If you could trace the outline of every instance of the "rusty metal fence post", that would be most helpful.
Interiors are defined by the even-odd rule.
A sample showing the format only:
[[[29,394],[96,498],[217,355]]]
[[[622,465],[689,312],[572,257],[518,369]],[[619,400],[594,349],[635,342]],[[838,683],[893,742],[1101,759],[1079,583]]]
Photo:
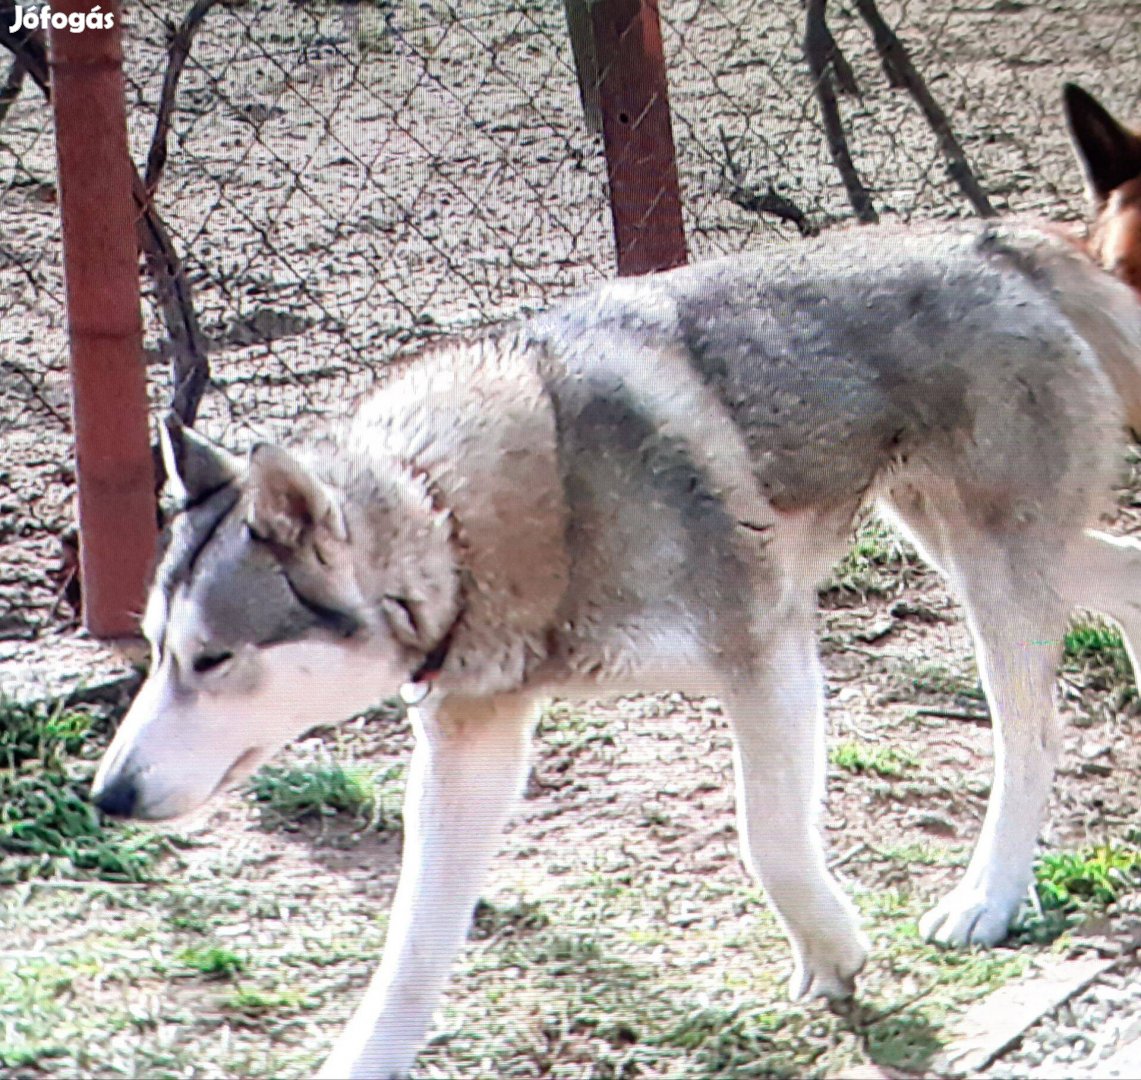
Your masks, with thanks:
[[[95,636],[110,637],[135,633],[144,601],[147,575],[154,555],[156,531],[153,468],[149,440],[145,370],[143,362],[136,227],[125,113],[119,4],[114,0],[100,4],[104,29],[87,16],[93,0],[56,0],[50,19],[50,61],[70,350],[84,626]]]
[[[576,62],[581,65],[585,58],[596,66],[596,72],[579,72],[580,80],[595,78],[606,158],[619,274],[625,276],[657,271],[685,264],[687,256],[657,0],[574,0],[588,5],[592,48],[576,47]],[[571,17],[568,24],[572,35],[583,36],[582,20]],[[584,105],[593,106],[592,95],[584,92]],[[575,4],[568,4],[569,17]]]

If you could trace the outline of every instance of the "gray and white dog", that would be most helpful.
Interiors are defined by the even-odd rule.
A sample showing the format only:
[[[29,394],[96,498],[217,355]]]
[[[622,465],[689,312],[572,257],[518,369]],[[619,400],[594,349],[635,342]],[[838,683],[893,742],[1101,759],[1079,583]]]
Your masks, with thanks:
[[[925,937],[952,946],[999,941],[1023,898],[1061,740],[1052,690],[1068,613],[1075,604],[1105,613],[1122,625],[1134,664],[1141,644],[1141,544],[1094,531],[1120,464],[1123,428],[1141,429],[1141,303],[1135,290],[1100,267],[1128,266],[1141,241],[1141,216],[1124,195],[1141,175],[1141,143],[1080,91],[1070,90],[1070,116],[1105,227],[1093,249],[1048,229],[1019,225],[840,231],[818,240],[607,285],[531,320],[421,356],[355,412],[329,450],[307,454],[260,443],[240,460],[172,423],[165,438],[168,466],[183,500],[144,615],[153,668],[99,768],[93,798],[106,812],[156,821],[187,813],[249,773],[309,726],[345,719],[410,684],[416,742],[407,785],[404,861],[379,972],[324,1069],[327,1076],[399,1076],[411,1067],[527,769],[529,741],[540,703],[548,697],[673,689],[720,697],[733,729],[742,852],[787,929],[795,961],[791,994],[849,995],[867,949],[852,908],[827,870],[817,820],[823,785],[822,686],[814,633],[815,586],[845,549],[857,512],[874,503],[947,578],[966,608],[995,728],[997,774],[981,837],[962,882],[921,922]]]

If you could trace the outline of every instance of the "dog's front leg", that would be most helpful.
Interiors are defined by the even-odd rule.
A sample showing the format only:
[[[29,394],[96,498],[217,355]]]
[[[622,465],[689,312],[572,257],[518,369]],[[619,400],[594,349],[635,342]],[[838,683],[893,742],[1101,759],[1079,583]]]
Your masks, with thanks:
[[[402,870],[390,918],[383,958],[360,1005],[319,1074],[327,1078],[387,1078],[407,1074],[424,1037],[454,957],[463,942],[491,860],[500,843],[501,833],[525,778],[535,711],[533,701],[515,695],[491,700],[446,699],[436,707],[412,711],[416,742],[408,778],[404,812],[405,835]]]

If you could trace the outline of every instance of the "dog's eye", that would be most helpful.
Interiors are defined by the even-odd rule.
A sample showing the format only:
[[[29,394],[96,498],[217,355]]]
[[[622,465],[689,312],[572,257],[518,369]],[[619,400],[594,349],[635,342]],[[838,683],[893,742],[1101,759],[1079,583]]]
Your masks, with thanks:
[[[232,658],[234,654],[229,651],[222,651],[215,653],[202,653],[192,661],[192,669],[197,674],[205,674],[220,667]]]
[[[397,636],[404,639],[417,640],[420,635],[420,626],[414,606],[408,599],[395,595],[384,595],[382,605]]]

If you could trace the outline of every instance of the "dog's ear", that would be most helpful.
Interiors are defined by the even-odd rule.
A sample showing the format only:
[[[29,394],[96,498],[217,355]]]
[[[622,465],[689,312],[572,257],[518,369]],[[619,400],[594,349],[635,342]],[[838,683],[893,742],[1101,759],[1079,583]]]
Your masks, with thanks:
[[[1084,171],[1089,189],[1099,207],[1116,188],[1141,175],[1141,138],[1118,122],[1093,96],[1074,84],[1068,83],[1063,86],[1064,111],[1076,153]]]
[[[258,443],[250,450],[248,466],[251,498],[247,521],[255,533],[289,550],[295,550],[308,538],[324,533],[337,540],[346,540],[347,532],[343,515],[335,496],[311,471],[284,449],[267,443]]]
[[[159,432],[161,449],[169,486],[177,499],[186,504],[196,503],[223,487],[238,476],[243,471],[240,459],[183,425],[173,411],[163,418]]]

